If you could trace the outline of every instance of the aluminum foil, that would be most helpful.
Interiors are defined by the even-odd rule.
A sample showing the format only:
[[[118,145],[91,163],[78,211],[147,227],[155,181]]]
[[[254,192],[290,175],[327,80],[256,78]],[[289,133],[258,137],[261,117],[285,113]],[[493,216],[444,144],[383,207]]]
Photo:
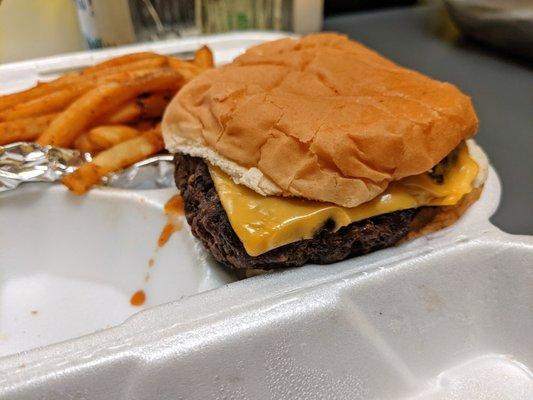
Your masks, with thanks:
[[[0,147],[0,192],[14,189],[24,182],[54,182],[60,180],[63,176],[72,172],[83,163],[91,160],[91,155],[74,150],[44,146],[33,143],[18,142]],[[112,187],[130,189],[153,189],[173,186],[173,174],[174,170],[171,155],[158,155],[137,163],[122,171],[108,175],[101,183]]]
[[[110,174],[104,179],[104,183],[108,186],[119,188],[138,190],[155,189],[175,186],[174,179],[174,171],[173,156],[168,154],[157,155],[139,162],[124,170],[119,172]]]

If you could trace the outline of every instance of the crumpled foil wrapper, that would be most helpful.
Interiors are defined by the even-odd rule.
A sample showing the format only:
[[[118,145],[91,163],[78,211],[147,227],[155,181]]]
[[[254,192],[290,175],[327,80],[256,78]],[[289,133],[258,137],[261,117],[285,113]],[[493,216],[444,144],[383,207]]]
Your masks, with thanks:
[[[119,172],[110,174],[104,178],[104,184],[111,187],[136,190],[143,190],[164,188],[171,187],[175,187],[174,178],[174,171],[173,156],[168,154],[157,155],[139,162],[124,170]]]
[[[83,163],[91,161],[91,155],[74,150],[44,146],[33,143],[18,142],[0,147],[0,192],[14,189],[24,182],[54,182],[60,180],[63,176],[72,172]],[[122,171],[110,174],[104,178],[103,183],[108,186],[136,190],[164,188],[174,186],[173,178],[174,168],[172,161],[172,156],[167,154],[155,156],[137,163]]]

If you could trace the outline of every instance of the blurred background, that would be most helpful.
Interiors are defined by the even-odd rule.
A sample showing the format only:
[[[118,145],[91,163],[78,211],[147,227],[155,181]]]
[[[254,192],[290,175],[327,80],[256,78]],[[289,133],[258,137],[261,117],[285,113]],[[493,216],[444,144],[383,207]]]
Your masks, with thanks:
[[[291,31],[303,34],[321,30],[324,18],[345,13],[359,12],[389,7],[409,6],[429,1],[404,0],[121,0],[0,0],[0,63],[9,62],[93,48],[108,47],[152,40],[157,40],[202,34],[254,29]]]
[[[322,30],[324,19],[346,14],[363,13],[381,9],[444,4],[453,23],[449,23],[441,33],[450,39],[457,36],[457,26],[468,37],[484,42],[519,56],[533,58],[533,0],[0,0],[0,63],[9,62],[75,51],[197,35],[246,30],[270,30],[294,32],[304,34]]]

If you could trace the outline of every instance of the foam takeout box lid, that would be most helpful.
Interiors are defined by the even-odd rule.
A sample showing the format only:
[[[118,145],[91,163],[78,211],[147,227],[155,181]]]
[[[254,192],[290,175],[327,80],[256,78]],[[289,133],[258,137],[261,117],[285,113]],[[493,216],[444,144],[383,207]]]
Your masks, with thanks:
[[[83,198],[75,198],[59,185],[30,184],[0,196],[0,220],[5,229],[0,230],[0,280],[2,294],[0,328],[0,397],[14,399],[45,398],[122,399],[182,398],[186,399],[357,398],[529,398],[533,394],[531,330],[533,238],[504,234],[488,221],[500,201],[500,183],[492,167],[481,197],[454,226],[402,245],[327,266],[312,265],[236,282],[208,257],[185,229],[174,235],[165,247],[156,249],[157,237],[166,220],[161,210],[174,189],[130,191],[98,187]],[[281,36],[254,32],[148,45],[167,53],[188,53],[204,42],[214,47],[216,59],[228,61],[249,45]],[[27,85],[48,69],[47,60],[0,67],[0,76],[13,76],[11,91]],[[147,303],[140,313],[127,302],[131,293],[142,285],[147,291]],[[72,66],[90,64],[94,53],[72,55]],[[61,56],[50,64],[68,66],[69,56]],[[38,315],[31,315],[30,308],[41,300]],[[148,266],[150,257],[155,257],[155,267]],[[146,49],[140,46],[116,52]]]

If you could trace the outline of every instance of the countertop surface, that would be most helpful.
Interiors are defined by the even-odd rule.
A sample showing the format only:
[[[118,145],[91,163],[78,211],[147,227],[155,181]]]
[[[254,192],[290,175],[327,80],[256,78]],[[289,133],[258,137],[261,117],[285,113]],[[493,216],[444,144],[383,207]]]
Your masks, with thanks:
[[[415,7],[346,15],[326,18],[323,30],[341,32],[376,50],[399,64],[417,70],[437,79],[450,82],[472,97],[480,121],[480,125],[476,140],[486,151],[502,182],[502,199],[498,210],[491,220],[497,227],[509,233],[533,235],[533,68],[524,61],[506,56],[495,51],[456,37],[443,9],[432,7]]]

